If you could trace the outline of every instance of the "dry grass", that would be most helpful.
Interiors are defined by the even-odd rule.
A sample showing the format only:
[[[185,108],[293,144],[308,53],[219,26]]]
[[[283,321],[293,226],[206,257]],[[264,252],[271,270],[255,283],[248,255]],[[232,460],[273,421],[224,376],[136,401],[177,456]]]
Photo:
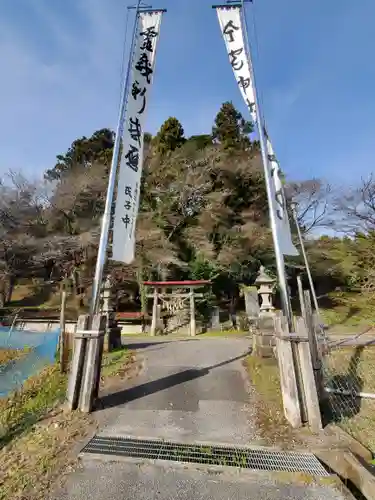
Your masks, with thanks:
[[[12,321],[15,313],[18,312],[19,316],[34,317],[58,317],[61,301],[61,296],[59,287],[55,285],[45,284],[41,282],[35,285],[28,283],[17,284],[12,293],[12,300],[8,306],[10,313],[8,321]],[[68,294],[66,304],[66,313],[67,319],[76,319],[78,314],[86,312],[85,308],[80,306],[80,296]]]
[[[330,354],[325,359],[325,368],[330,376],[336,376],[340,377],[347,376],[352,379],[352,383],[359,387],[362,392],[375,393],[375,345],[369,346],[357,346],[343,347],[332,350]]]
[[[340,443],[326,435],[316,436],[312,435],[308,428],[298,429],[292,429],[284,416],[278,366],[274,359],[261,359],[254,356],[249,356],[246,362],[251,381],[256,391],[256,406],[257,424],[262,438],[267,445],[274,445],[284,448],[291,448],[303,446],[322,447],[329,446],[339,447]],[[353,437],[375,453],[375,399],[344,398],[340,403],[341,417],[334,415],[337,424]],[[375,347],[363,349],[357,363],[357,371],[363,392],[369,392],[374,390],[375,382]],[[336,370],[335,375],[345,376],[355,351],[355,346],[338,350],[332,353],[330,361]],[[341,411],[344,403],[347,408],[346,414]]]
[[[352,436],[375,454],[375,400],[363,399],[360,404],[359,412],[349,417],[345,417],[338,423],[342,428]]]
[[[45,420],[41,420],[26,432],[10,443],[0,451],[0,458],[2,465],[0,476],[0,499],[39,500],[46,498],[46,493],[63,469],[74,467],[75,457],[72,451],[76,442],[95,429],[95,422],[92,416],[74,412],[65,413],[58,411],[50,413]]]
[[[84,415],[79,412],[66,412],[62,405],[65,397],[67,380],[66,376],[61,374],[56,364],[24,383],[22,390],[5,399],[0,399],[0,461],[2,465],[0,475],[0,499],[39,500],[46,498],[48,489],[64,471],[69,472],[76,462],[76,450],[74,445],[86,435],[94,432],[96,427],[95,419],[89,415]],[[102,377],[102,385],[107,387],[127,373],[131,365],[132,357],[130,352],[124,349],[104,354]]]
[[[11,349],[0,348],[0,366],[9,363],[10,361],[14,361],[21,358],[25,355],[26,355],[28,351],[27,350]]]
[[[26,302],[33,298],[37,292],[37,288],[30,283],[24,283],[22,284],[17,284],[14,289],[12,293],[12,298],[11,305],[15,302],[25,301]],[[44,299],[41,297],[39,303],[34,305],[41,307],[46,306],[52,307],[54,306],[59,307],[61,302],[59,289],[57,288],[56,290],[52,291],[49,297]],[[39,288],[43,288],[43,282],[41,282]],[[68,302],[72,300],[70,295],[68,298]],[[47,285],[47,287],[51,288]]]
[[[29,284],[19,284],[14,287],[12,294],[12,301],[19,301],[24,299],[27,298],[32,295],[32,286]]]

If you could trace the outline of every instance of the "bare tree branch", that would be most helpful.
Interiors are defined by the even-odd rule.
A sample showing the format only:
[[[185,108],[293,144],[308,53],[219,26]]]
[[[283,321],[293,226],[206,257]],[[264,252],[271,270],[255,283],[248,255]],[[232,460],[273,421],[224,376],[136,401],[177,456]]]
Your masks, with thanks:
[[[370,231],[375,229],[375,179],[373,173],[366,179],[362,179],[359,187],[347,190],[349,191],[336,197],[334,201],[334,208],[337,220],[341,230],[350,234],[356,233],[361,231],[365,232]]]
[[[289,183],[286,187],[286,193],[287,199],[292,200],[297,203],[297,216],[298,222],[304,233],[309,233],[318,228],[326,228],[332,226],[332,190],[331,186],[318,179],[312,179],[306,181]]]

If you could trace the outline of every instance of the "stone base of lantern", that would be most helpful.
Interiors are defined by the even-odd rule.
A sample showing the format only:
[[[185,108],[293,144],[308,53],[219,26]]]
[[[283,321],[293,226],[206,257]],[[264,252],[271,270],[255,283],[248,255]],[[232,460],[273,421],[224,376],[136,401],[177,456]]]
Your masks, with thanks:
[[[253,336],[253,353],[257,356],[264,358],[270,358],[275,357],[275,347],[276,343],[275,339],[274,318],[274,314],[270,313],[261,313],[259,317],[258,324],[258,328],[254,331]]]
[[[116,321],[114,312],[112,311],[106,314],[106,328],[104,340],[104,348],[109,352],[110,352],[116,349],[121,348],[122,344],[121,337],[121,327],[118,326]]]
[[[105,338],[106,339],[105,344],[107,347],[108,352],[110,352],[116,349],[121,348],[122,344],[121,335],[121,327],[115,326],[108,328]]]
[[[109,351],[109,352],[121,347],[121,328],[118,327],[117,322],[115,318],[115,313],[113,305],[113,301],[114,297],[112,293],[112,284],[111,277],[107,276],[103,289],[102,294],[102,307],[101,312],[104,317],[105,315],[105,327],[104,348]]]

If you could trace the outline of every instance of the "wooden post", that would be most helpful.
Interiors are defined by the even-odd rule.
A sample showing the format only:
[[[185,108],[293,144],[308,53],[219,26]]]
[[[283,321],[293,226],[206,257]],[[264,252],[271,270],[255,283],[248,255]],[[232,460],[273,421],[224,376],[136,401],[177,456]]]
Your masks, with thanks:
[[[71,370],[69,376],[67,395],[68,406],[70,410],[75,410],[78,405],[79,397],[81,386],[83,368],[85,356],[87,339],[81,334],[77,333],[78,332],[86,330],[89,323],[89,315],[81,315],[78,319],[76,328],[76,332],[74,335],[74,349]]]
[[[157,311],[158,313],[158,290],[157,286],[154,287],[153,302],[152,319],[150,331],[150,336],[155,336],[156,332],[157,324],[158,320],[157,315],[158,317]]]
[[[293,335],[296,339],[297,335],[294,333],[290,338],[295,373],[297,386],[298,398],[299,396],[300,410],[302,423],[308,423],[308,414],[306,398],[304,389],[303,380],[302,368],[300,359],[299,350],[299,342],[293,339]],[[295,324],[298,318],[294,318],[294,322]]]
[[[67,296],[65,283],[63,283],[61,293],[61,297],[60,320],[60,333],[59,346],[60,350],[59,355],[60,369],[61,373],[65,373],[67,369],[68,355],[68,344],[66,336],[65,326],[65,322],[66,300]]]
[[[304,294],[304,299],[306,314],[305,322],[309,339],[310,349],[313,369],[317,387],[318,393],[321,398],[325,396],[324,385],[322,371],[322,364],[321,353],[318,344],[317,338],[314,318],[312,308],[310,291],[305,289]]]
[[[300,338],[298,345],[299,362],[301,369],[302,382],[304,393],[304,398],[306,405],[308,423],[313,432],[319,432],[322,428],[322,424],[320,408],[317,387],[315,379],[311,356],[308,332],[303,318],[296,318],[297,333]],[[307,339],[304,342],[303,338]]]
[[[274,321],[275,321],[277,356],[279,366],[282,397],[285,417],[293,428],[297,428],[302,426],[300,401],[292,349],[292,344],[289,338],[284,338],[290,333],[286,322],[286,318],[282,316],[277,316]]]
[[[95,381],[94,385],[93,396],[94,400],[98,398],[100,385],[101,373],[102,362],[104,350],[105,339],[105,335],[100,335],[98,340],[99,348],[99,352],[98,354],[99,360],[97,364],[97,368],[95,374]],[[101,324],[99,321],[98,327],[94,322],[94,327],[99,330],[100,333],[102,331]],[[107,319],[106,317],[105,322]],[[102,321],[102,319],[99,320]]]
[[[79,409],[83,412],[88,413],[92,411],[94,400],[97,396],[100,380],[101,365],[106,323],[106,315],[96,314],[93,319],[91,329],[85,333],[87,340],[87,350],[83,373],[81,392],[79,400]]]
[[[299,298],[301,313],[302,317],[305,318],[306,318],[306,313],[304,295],[302,281],[301,277],[298,273],[297,277],[297,281]]]
[[[304,317],[308,333],[311,352],[314,370],[320,370],[321,364],[319,353],[317,340],[314,325],[312,308],[311,301],[310,291],[305,289],[304,293],[305,313],[305,317]]]
[[[190,300],[190,335],[192,336],[196,336],[196,328],[195,309],[194,292],[194,288],[190,288],[190,294],[189,292]]]
[[[161,303],[158,303],[156,310],[156,331],[157,333],[161,331],[159,330],[164,330],[164,322],[162,316],[162,307]],[[164,334],[164,331],[163,332]]]

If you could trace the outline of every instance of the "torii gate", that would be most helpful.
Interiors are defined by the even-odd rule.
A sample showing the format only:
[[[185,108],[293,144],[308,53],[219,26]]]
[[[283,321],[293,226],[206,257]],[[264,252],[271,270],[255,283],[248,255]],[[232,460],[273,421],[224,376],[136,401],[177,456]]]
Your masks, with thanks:
[[[166,305],[167,310],[173,313],[184,308],[185,303],[189,298],[190,304],[190,335],[195,337],[196,333],[195,302],[195,297],[203,297],[203,293],[195,293],[196,289],[212,283],[208,280],[191,280],[189,281],[147,281],[143,282],[144,285],[153,289],[153,293],[146,296],[149,298],[153,298],[152,319],[150,333],[151,336],[155,336],[158,323],[159,322],[158,311],[159,300]],[[172,289],[169,293],[168,289]],[[185,291],[177,291],[180,289]]]

